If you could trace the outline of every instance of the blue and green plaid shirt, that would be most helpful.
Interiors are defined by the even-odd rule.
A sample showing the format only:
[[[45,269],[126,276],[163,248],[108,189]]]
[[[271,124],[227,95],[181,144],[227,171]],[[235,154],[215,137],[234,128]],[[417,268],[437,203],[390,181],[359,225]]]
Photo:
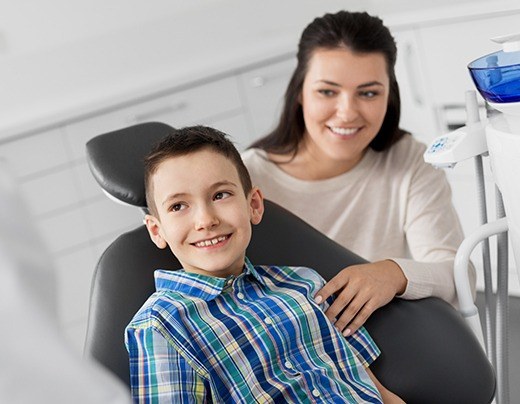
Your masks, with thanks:
[[[312,297],[324,285],[324,280],[313,270],[301,267],[254,266],[247,260],[242,275],[225,279],[178,271],[156,270],[155,275],[157,291],[151,296],[135,316],[126,330],[126,344],[129,352],[132,395],[136,402],[150,403],[311,402],[334,403],[382,402],[380,395],[364,369],[381,353],[364,328],[345,339],[324,315],[325,305],[317,305]]]

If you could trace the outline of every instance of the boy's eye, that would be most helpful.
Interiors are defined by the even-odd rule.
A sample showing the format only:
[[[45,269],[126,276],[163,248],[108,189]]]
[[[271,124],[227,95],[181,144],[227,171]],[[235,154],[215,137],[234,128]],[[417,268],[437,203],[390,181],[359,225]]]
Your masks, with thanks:
[[[216,193],[214,197],[215,200],[219,200],[224,199],[230,196],[231,196],[231,194],[230,192],[222,191],[217,193]]]
[[[170,209],[172,211],[176,211],[174,212],[180,211],[186,208],[186,205],[181,203],[177,203],[173,205],[172,205]]]

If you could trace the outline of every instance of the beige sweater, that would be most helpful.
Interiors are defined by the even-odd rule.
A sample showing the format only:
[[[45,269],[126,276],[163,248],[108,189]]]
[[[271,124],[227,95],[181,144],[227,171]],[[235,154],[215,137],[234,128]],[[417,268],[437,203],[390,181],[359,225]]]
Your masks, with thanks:
[[[325,234],[345,247],[370,261],[392,259],[401,267],[408,281],[406,291],[401,297],[407,299],[417,299],[430,296],[437,296],[457,307],[457,302],[453,274],[453,264],[457,249],[464,236],[456,213],[451,201],[451,191],[443,171],[437,170],[424,162],[422,155],[426,147],[407,134],[387,152],[375,152],[370,149],[356,167],[346,173],[330,179],[315,181],[299,180],[282,171],[278,166],[268,160],[265,151],[250,148],[241,155],[251,174],[253,184],[261,188],[265,197],[288,209]],[[470,280],[475,290],[475,269],[470,267]]]

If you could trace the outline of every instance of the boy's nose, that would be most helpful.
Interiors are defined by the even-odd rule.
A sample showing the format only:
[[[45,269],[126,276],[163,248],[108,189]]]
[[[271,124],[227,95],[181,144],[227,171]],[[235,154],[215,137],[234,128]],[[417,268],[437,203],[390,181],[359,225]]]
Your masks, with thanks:
[[[199,230],[211,228],[219,224],[219,220],[216,214],[213,209],[205,207],[198,209],[195,221],[195,229]]]

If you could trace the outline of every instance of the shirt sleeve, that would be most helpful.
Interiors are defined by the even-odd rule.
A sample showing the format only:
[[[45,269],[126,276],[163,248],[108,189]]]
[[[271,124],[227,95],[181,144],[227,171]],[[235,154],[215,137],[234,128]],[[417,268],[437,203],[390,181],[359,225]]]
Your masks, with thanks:
[[[401,268],[408,281],[405,292],[400,297],[407,299],[417,299],[432,296],[436,296],[456,306],[457,302],[453,271],[455,257],[459,246],[464,236],[457,214],[451,200],[451,189],[444,173],[423,162],[422,155],[417,154],[413,166],[413,171],[406,199],[406,207],[405,230],[408,246],[413,259],[392,258]],[[470,263],[468,273],[475,297],[476,280],[475,267]]]
[[[358,360],[362,363],[364,367],[368,367],[380,354],[381,352],[380,350],[366,329],[362,326],[355,332],[351,335],[346,338],[354,353]]]
[[[165,338],[162,334],[153,328],[127,329],[127,347],[129,354],[131,391],[134,402],[139,403],[204,403],[208,402],[208,390],[205,382],[193,369],[187,362]]]

